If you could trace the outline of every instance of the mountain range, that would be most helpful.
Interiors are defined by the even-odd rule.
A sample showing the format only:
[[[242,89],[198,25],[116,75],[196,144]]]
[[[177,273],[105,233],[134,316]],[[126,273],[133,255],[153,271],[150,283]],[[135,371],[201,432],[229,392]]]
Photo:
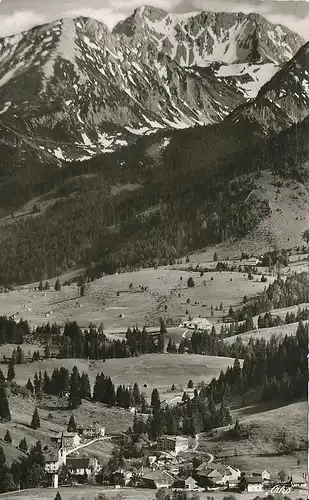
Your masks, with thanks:
[[[220,122],[241,104],[257,96],[261,88],[300,48],[304,42],[301,37],[282,26],[272,24],[257,14],[196,13],[183,15],[171,14],[152,7],[142,7],[135,10],[132,16],[115,26],[111,33],[103,23],[88,18],[64,19],[0,40],[0,113],[5,139],[14,131],[34,147],[39,157],[71,161],[75,159],[85,160],[101,152],[109,152],[132,143],[139,136],[159,130],[182,129],[198,125],[202,126]]]

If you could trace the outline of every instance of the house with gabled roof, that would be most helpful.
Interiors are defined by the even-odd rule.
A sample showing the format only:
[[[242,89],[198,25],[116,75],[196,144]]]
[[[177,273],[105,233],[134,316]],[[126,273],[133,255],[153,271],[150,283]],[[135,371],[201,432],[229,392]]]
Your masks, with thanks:
[[[62,439],[64,439],[65,446],[68,448],[73,448],[77,447],[80,443],[81,441],[81,437],[75,432],[64,431],[52,436],[51,437],[51,441],[59,445],[60,445]]]
[[[94,422],[93,424],[89,425],[77,425],[77,433],[81,436],[86,439],[94,439],[102,437],[106,436],[105,435],[105,428],[98,423],[99,422]]]
[[[270,481],[271,477],[271,476],[270,472],[266,469],[254,469],[251,474],[251,477],[257,477],[261,476],[262,480],[265,481]]]
[[[173,489],[178,489],[189,490],[189,491],[197,489],[198,487],[197,481],[190,475],[191,476],[177,477],[175,481],[172,486]]]
[[[73,476],[86,476],[88,477],[99,472],[101,468],[96,458],[80,457],[67,457],[66,464],[70,471]]]
[[[175,480],[173,476],[164,470],[157,470],[149,473],[139,478],[140,485],[146,488],[153,489],[170,488]]]
[[[247,493],[253,492],[255,493],[263,491],[264,487],[264,482],[261,475],[260,476],[250,477],[244,477],[244,479],[246,486],[246,490],[249,492]]]

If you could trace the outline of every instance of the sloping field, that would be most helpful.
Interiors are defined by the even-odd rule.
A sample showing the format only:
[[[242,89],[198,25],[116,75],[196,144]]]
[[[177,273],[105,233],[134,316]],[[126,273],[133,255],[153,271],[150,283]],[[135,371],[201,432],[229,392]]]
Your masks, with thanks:
[[[88,285],[86,296],[80,297],[79,289],[76,284],[65,286],[58,293],[53,289],[54,281],[50,281],[51,290],[40,292],[34,290],[34,285],[6,293],[0,294],[0,315],[21,317],[28,320],[34,326],[49,322],[56,322],[62,324],[75,319],[82,328],[88,327],[91,322],[97,325],[102,323],[107,331],[125,332],[127,327],[137,325],[141,327],[145,325],[158,326],[160,317],[172,318],[176,325],[189,318],[186,309],[192,317],[203,316],[216,323],[222,314],[215,310],[215,316],[211,318],[210,307],[219,308],[221,301],[226,309],[241,303],[244,295],[249,298],[264,291],[265,284],[258,281],[249,281],[247,276],[239,273],[221,272],[207,273],[201,277],[199,272],[189,272],[185,269],[176,270],[166,267],[103,277]],[[195,286],[188,289],[187,282],[190,275],[194,278]]]
[[[235,341],[237,337],[240,337],[244,343],[249,342],[250,338],[256,339],[260,339],[264,338],[268,342],[273,335],[277,337],[283,337],[286,335],[295,335],[297,329],[298,323],[290,323],[292,324],[287,324],[275,327],[258,329],[234,336],[229,337],[224,339],[225,344],[231,344]]]
[[[297,464],[297,455],[301,458],[301,467],[306,469],[307,457],[304,451],[295,453],[294,450],[300,448],[304,450],[307,439],[307,402],[302,401],[274,409],[267,409],[266,405],[260,405],[242,408],[233,412],[234,422],[237,415],[240,422],[242,430],[247,432],[247,437],[237,438],[230,432],[233,426],[214,430],[209,436],[203,435],[200,439],[200,449],[212,452],[215,456],[227,460],[231,463],[242,465],[245,469],[263,466],[275,474],[282,467],[295,468]],[[277,439],[288,444],[291,450],[289,454],[281,455],[278,446]],[[275,454],[279,456],[271,458]]]
[[[44,360],[33,363],[15,366],[16,378],[16,382],[20,384],[25,384],[28,378],[33,379],[35,372],[40,370],[44,373],[45,369],[50,375],[54,368],[66,367],[70,370],[76,365],[81,373],[85,370],[88,374],[92,384],[98,372],[102,372],[106,375],[110,376],[116,385],[123,384],[128,385],[132,385],[136,382],[148,395],[154,387],[163,393],[170,389],[172,384],[186,388],[188,381],[191,378],[195,384],[202,381],[207,383],[214,377],[219,376],[221,370],[226,370],[228,366],[232,366],[234,359],[228,358],[186,354],[182,355],[164,354],[147,354],[137,357],[113,359],[107,359],[105,362],[101,361],[93,361],[88,364],[87,360],[77,359],[56,359]],[[147,388],[143,389],[144,384],[147,384]]]

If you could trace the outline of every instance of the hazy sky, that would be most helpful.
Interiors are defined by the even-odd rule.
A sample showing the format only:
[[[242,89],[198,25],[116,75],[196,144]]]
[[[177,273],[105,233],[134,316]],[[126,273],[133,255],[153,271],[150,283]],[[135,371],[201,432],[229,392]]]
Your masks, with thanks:
[[[82,15],[92,17],[102,21],[111,28],[120,20],[130,15],[135,8],[142,4],[154,5],[169,11],[180,12],[186,12],[200,10],[241,12],[258,12],[273,22],[278,22],[287,26],[302,35],[305,39],[309,39],[309,0],[178,0],[86,0],[82,1],[72,0],[0,0],[0,37],[23,31],[37,25],[66,16],[71,17]]]

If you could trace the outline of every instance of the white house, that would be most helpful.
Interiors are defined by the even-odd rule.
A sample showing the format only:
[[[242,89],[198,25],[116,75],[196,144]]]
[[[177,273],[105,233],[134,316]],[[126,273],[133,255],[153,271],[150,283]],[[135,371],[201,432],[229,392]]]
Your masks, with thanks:
[[[254,469],[251,474],[251,477],[258,478],[256,477],[261,477],[263,481],[270,481],[271,476],[270,472],[266,469]]]
[[[195,329],[204,331],[209,330],[211,330],[213,326],[206,318],[195,318],[189,321],[186,321],[179,325],[179,327],[182,327],[195,330]]]
[[[63,438],[66,448],[73,448],[77,447],[80,443],[81,442],[81,438],[77,433],[73,432],[63,431],[65,432],[61,432],[56,435],[51,437],[51,441],[57,443],[59,446]]]
[[[263,481],[261,477],[247,477],[246,479],[247,487],[248,488],[246,488],[249,493],[253,492],[254,493],[263,491],[264,487]]]
[[[171,451],[176,453],[174,454],[178,454],[179,452],[188,450],[189,446],[189,441],[187,437],[175,436],[163,436],[158,439],[157,444],[157,450],[166,452]]]
[[[78,425],[77,427],[77,431],[79,435],[86,439],[93,439],[103,437],[105,436],[105,428],[98,423],[99,422],[94,422],[93,424],[88,426]]]
[[[60,468],[64,465],[66,465],[66,447],[64,437],[62,432],[62,436],[59,447],[58,452],[53,454],[49,454],[45,456],[45,472],[54,474],[58,472]]]
[[[228,483],[230,487],[231,486],[236,486],[241,476],[241,472],[240,470],[229,465],[230,466],[227,466],[223,472],[222,479],[222,483],[224,484]]]
[[[73,476],[82,476],[87,475],[88,477],[99,472],[101,468],[96,458],[79,458],[67,457],[66,464],[70,471]]]

